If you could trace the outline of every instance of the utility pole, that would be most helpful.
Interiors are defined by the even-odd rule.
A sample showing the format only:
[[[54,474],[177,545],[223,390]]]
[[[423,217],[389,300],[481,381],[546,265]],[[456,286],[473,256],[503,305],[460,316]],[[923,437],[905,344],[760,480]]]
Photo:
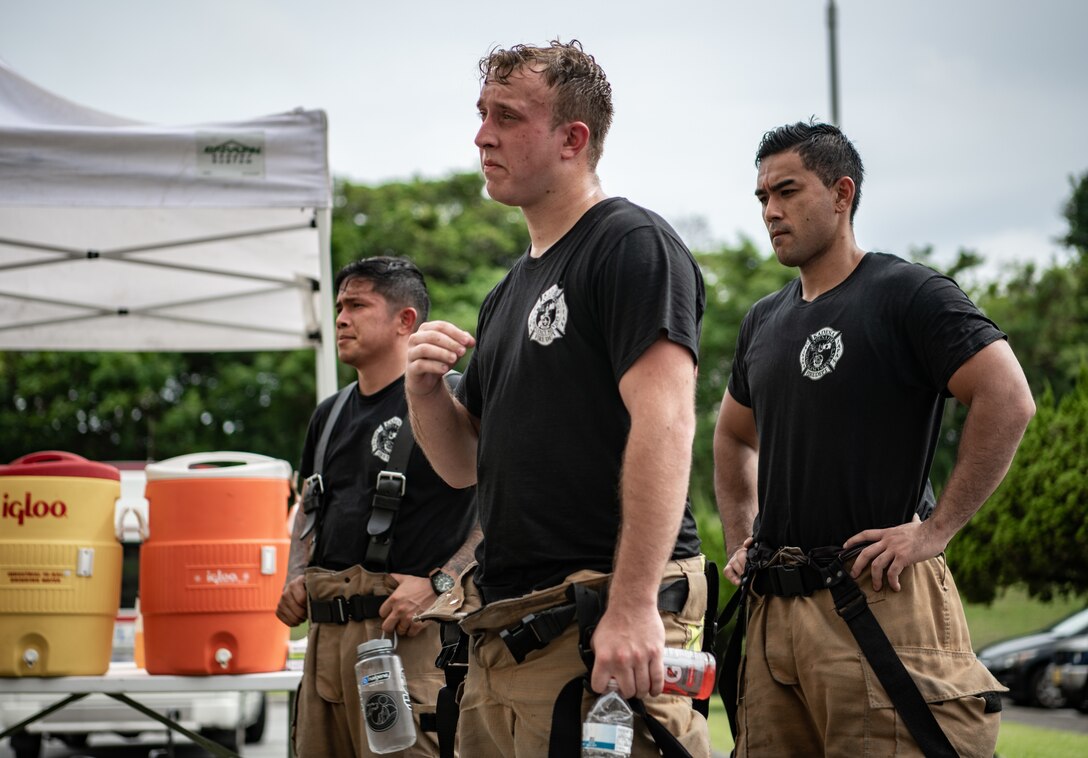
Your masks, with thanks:
[[[831,117],[832,124],[841,127],[839,115],[838,80],[837,41],[837,13],[835,0],[828,0],[827,15],[829,50]]]

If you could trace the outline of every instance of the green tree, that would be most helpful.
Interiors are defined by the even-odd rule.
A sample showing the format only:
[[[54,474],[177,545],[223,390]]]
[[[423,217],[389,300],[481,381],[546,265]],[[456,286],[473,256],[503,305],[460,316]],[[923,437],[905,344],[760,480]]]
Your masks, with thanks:
[[[333,238],[334,270],[354,258],[373,255],[406,255],[419,266],[428,280],[433,304],[432,317],[448,320],[469,331],[475,331],[477,311],[484,297],[528,246],[528,234],[520,211],[487,199],[483,193],[483,181],[478,172],[456,174],[441,180],[416,179],[373,187],[341,182],[336,187]]]
[[[313,355],[309,350],[284,353],[138,353],[12,352],[0,354],[0,430],[0,461],[6,462],[24,454],[47,449],[69,451],[94,460],[156,460],[196,451],[238,449],[294,460],[299,448],[299,427],[303,431],[314,401]]]
[[[1082,595],[1088,585],[1088,560],[1084,557],[1088,538],[1088,479],[1083,472],[1088,455],[1088,368],[1084,368],[1072,390],[1059,399],[1048,388],[1037,401],[1037,415],[1029,426],[1009,471],[999,488],[950,544],[947,555],[961,591],[971,602],[992,602],[1000,589],[1023,583],[1031,595],[1047,601],[1055,595]]]
[[[758,299],[779,289],[796,275],[795,271],[781,266],[773,255],[761,253],[750,239],[742,237],[736,247],[724,246],[715,251],[695,253],[703,275],[706,288],[707,302],[703,323],[700,347],[699,374],[696,393],[697,427],[693,456],[691,493],[694,507],[702,511],[716,511],[713,484],[713,431],[721,401],[727,385],[737,338],[744,315]]]
[[[1084,172],[1080,177],[1070,176],[1071,195],[1063,210],[1063,214],[1069,225],[1069,232],[1061,240],[1066,246],[1075,251],[1082,260],[1088,256],[1088,172]]]
[[[1028,429],[1004,482],[949,546],[948,554],[962,592],[971,600],[987,603],[1006,587],[1023,583],[1031,594],[1047,600],[1055,595],[1083,595],[1088,584],[1088,563],[1083,550],[1088,541],[1088,479],[1083,474],[1088,452],[1088,173],[1070,179],[1072,193],[1063,211],[1070,228],[1062,240],[1072,251],[1070,263],[1039,269],[1033,264],[1021,265],[1007,282],[989,285],[980,301],[985,311],[1006,331],[1036,396],[1037,414]]]
[[[1077,381],[1080,368],[1088,358],[1088,172],[1077,179],[1070,177],[1071,194],[1063,213],[1069,225],[1068,233],[1060,240],[1070,248],[1072,255],[1067,264],[1054,263],[1043,269],[1031,262],[1017,267],[1008,281],[989,284],[980,300],[980,304],[1008,334],[1010,343],[1020,360],[1034,393],[1039,394],[1049,385],[1059,398],[1070,390]]]

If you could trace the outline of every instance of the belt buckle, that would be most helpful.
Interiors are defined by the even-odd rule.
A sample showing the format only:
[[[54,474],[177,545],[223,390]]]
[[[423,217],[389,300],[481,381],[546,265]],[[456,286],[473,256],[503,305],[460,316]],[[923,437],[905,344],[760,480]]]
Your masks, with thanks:
[[[778,565],[769,568],[772,583],[777,591],[776,594],[782,597],[793,597],[807,595],[799,566]]]
[[[444,669],[451,666],[458,666],[467,667],[467,658],[463,661],[457,660],[463,640],[463,634],[457,621],[441,621],[440,626],[440,638],[441,646],[439,654],[435,662],[435,667]]]
[[[540,636],[533,622],[537,619],[536,614],[531,613],[523,617],[515,626],[499,631],[499,637],[507,647],[517,663],[522,663],[530,651],[540,649],[546,645]]]
[[[453,666],[458,666],[467,667],[467,662],[457,662],[458,650],[461,643],[459,639],[456,642],[443,644],[435,661],[435,667],[443,669]]]
[[[403,473],[382,470],[378,474],[375,487],[377,491],[383,495],[403,497],[406,490],[406,479]],[[388,485],[394,486],[394,491],[390,492],[385,491]]]
[[[332,604],[334,615],[333,621],[339,625],[346,625],[350,619],[347,599],[343,595],[338,595],[333,599]]]
[[[543,643],[533,623],[537,618],[536,613],[530,613],[524,617],[514,626],[500,631],[499,636],[510,645],[509,640],[519,641],[524,633],[530,633],[537,643]]]
[[[305,479],[303,483],[304,497],[310,495],[312,491],[316,489],[314,493],[319,495],[324,493],[323,480],[322,475],[318,473],[315,473]]]

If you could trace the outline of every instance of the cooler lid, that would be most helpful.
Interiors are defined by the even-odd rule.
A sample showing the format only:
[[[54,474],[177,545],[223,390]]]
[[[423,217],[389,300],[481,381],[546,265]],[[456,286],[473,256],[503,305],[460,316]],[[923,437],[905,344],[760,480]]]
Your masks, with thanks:
[[[156,481],[176,479],[225,478],[268,478],[289,480],[292,475],[291,465],[284,460],[258,454],[234,451],[217,451],[183,455],[147,465],[145,469],[148,481]]]
[[[0,465],[0,476],[72,477],[99,478],[120,481],[120,471],[114,466],[99,462],[91,461],[76,454],[60,451],[40,451],[22,456],[6,465]]]

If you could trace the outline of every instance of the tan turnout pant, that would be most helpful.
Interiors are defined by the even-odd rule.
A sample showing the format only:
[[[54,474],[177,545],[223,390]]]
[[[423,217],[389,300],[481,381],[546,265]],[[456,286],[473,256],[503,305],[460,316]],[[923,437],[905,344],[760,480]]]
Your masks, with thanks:
[[[920,752],[843,619],[837,615],[830,591],[820,590],[807,597],[750,596],[745,661],[740,675],[737,757],[778,758],[785,756],[917,756]],[[857,580],[872,611],[960,756],[993,757],[1001,713],[986,713],[981,693],[1005,690],[975,658],[956,586],[942,556],[910,566],[900,577],[901,592],[894,592],[886,585],[875,593],[867,570]]]
[[[531,653],[518,665],[499,636],[499,631],[517,624],[526,614],[565,603],[565,589],[573,581],[599,585],[608,578],[595,572],[583,571],[573,575],[564,584],[514,599],[491,603],[461,624],[471,637],[468,674],[461,705],[458,741],[460,755],[469,758],[545,758],[548,754],[553,706],[560,689],[573,678],[586,671],[577,649],[578,629],[575,622],[545,648]],[[662,584],[686,575],[690,586],[687,603],[679,613],[662,612],[668,647],[700,645],[707,595],[702,556],[667,563]],[[689,698],[664,695],[645,699],[646,708],[681,741],[694,758],[710,758],[709,740],[705,718],[692,709]],[[633,757],[642,758],[659,755],[643,723],[636,717]],[[583,720],[594,699],[588,692],[583,697],[581,713]]]
[[[333,623],[310,624],[308,644],[292,727],[295,754],[301,758],[371,758],[362,721],[354,669],[357,645],[382,636],[379,618],[340,625]],[[398,637],[396,651],[402,660],[408,684],[417,736],[416,745],[392,755],[408,758],[433,758],[439,756],[435,733],[420,730],[420,713],[434,713],[438,690],[444,685],[444,673],[434,665],[440,646],[438,624],[431,623],[416,637]],[[307,568],[306,582],[309,595],[316,600],[327,600],[339,595],[389,594],[394,586],[387,574],[374,574],[357,566],[338,572]]]

